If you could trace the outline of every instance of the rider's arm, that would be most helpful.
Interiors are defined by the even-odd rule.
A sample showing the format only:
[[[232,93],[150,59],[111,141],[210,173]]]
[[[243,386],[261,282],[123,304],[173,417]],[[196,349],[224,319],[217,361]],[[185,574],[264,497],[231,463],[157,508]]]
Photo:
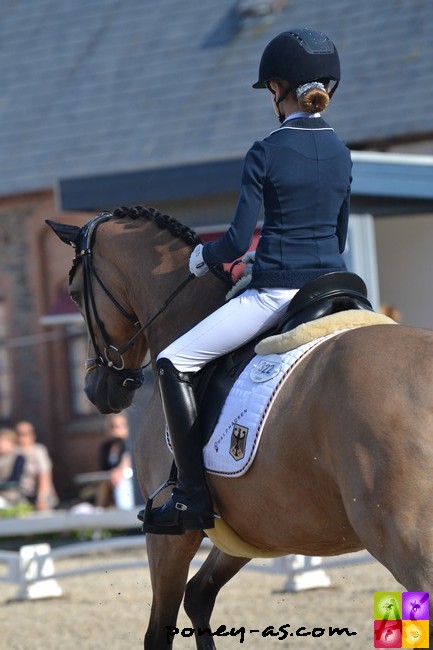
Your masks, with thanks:
[[[218,240],[205,244],[202,251],[204,260],[209,267],[224,262],[231,262],[238,258],[246,252],[251,244],[261,208],[263,195],[263,187],[265,176],[265,153],[261,144],[257,142],[251,147],[246,156],[244,164],[240,194],[235,214],[232,222],[227,231]]]
[[[348,229],[348,224],[350,209],[350,197],[351,191],[350,187],[349,187],[345,198],[341,206],[340,211],[338,217],[336,234],[337,234],[339,246],[339,250],[340,254],[344,251],[346,244]]]

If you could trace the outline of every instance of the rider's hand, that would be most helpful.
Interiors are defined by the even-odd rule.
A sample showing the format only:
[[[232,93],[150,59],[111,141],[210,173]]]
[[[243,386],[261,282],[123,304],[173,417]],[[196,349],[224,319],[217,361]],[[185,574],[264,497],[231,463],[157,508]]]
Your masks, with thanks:
[[[191,273],[198,277],[202,276],[208,272],[209,268],[204,261],[202,253],[203,246],[202,244],[198,244],[191,254],[189,261],[189,269]]]
[[[256,251],[254,250],[246,253],[241,259],[242,263],[251,265],[254,264],[255,260]]]

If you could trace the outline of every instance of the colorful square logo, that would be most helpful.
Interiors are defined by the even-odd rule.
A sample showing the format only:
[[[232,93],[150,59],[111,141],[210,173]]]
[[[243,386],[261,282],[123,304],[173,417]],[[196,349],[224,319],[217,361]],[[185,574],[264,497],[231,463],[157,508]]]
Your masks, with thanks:
[[[401,620],[402,602],[402,594],[399,592],[376,592],[374,595],[374,620]]]
[[[402,620],[374,620],[374,648],[402,648]]]
[[[374,597],[373,609],[374,621],[374,648],[429,648],[429,592],[375,592]]]
[[[427,620],[408,621],[404,620],[402,623],[402,648],[429,648],[429,621]]]
[[[406,620],[429,620],[429,592],[404,592],[402,595],[402,618]]]

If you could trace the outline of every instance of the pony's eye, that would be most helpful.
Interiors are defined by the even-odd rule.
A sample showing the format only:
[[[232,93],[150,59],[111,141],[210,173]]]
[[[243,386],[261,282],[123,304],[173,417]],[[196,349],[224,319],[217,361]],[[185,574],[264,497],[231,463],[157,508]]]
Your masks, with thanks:
[[[81,296],[80,292],[76,291],[69,291],[69,295],[73,302],[79,307],[80,307],[81,303]]]

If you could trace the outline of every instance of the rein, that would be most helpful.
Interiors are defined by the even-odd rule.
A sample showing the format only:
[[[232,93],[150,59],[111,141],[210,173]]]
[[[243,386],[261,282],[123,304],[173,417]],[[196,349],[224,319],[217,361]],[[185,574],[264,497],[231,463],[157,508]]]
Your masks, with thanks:
[[[122,355],[133,345],[135,341],[156,319],[169,305],[172,301],[189,283],[195,276],[191,274],[173,291],[160,308],[146,323],[142,325],[137,321],[133,324],[140,327],[129,340],[122,347],[117,347],[104,340],[106,347],[104,353],[107,365],[115,370],[124,370],[124,365]],[[119,367],[114,365],[114,363],[108,358],[107,349],[116,351],[123,364]],[[99,321],[98,329],[99,328],[102,337],[106,330],[103,328],[103,324]],[[119,311],[128,318],[128,316],[123,310],[119,305]],[[117,302],[113,299],[112,295],[108,293],[107,295],[112,299],[113,303],[117,306]],[[98,316],[94,310],[94,317]]]
[[[71,275],[75,270],[76,266],[81,262],[83,266],[83,282],[84,312],[89,334],[96,357],[87,359],[85,366],[87,372],[99,366],[115,371],[120,378],[122,386],[133,391],[141,386],[144,380],[144,367],[136,369],[126,369],[123,356],[132,346],[140,335],[149,327],[177,296],[195,277],[192,273],[171,293],[158,310],[147,322],[141,325],[134,314],[129,314],[116,299],[102,281],[95,269],[92,260],[92,250],[98,226],[111,218],[112,214],[107,212],[103,212],[92,219],[83,227],[79,244],[77,248]],[[138,329],[123,346],[117,347],[111,342],[104,325],[98,314],[93,286],[93,277],[95,279],[116,308],[126,319],[132,322]],[[95,329],[92,325],[92,315],[97,329],[104,343],[104,349],[102,353],[96,341]]]

